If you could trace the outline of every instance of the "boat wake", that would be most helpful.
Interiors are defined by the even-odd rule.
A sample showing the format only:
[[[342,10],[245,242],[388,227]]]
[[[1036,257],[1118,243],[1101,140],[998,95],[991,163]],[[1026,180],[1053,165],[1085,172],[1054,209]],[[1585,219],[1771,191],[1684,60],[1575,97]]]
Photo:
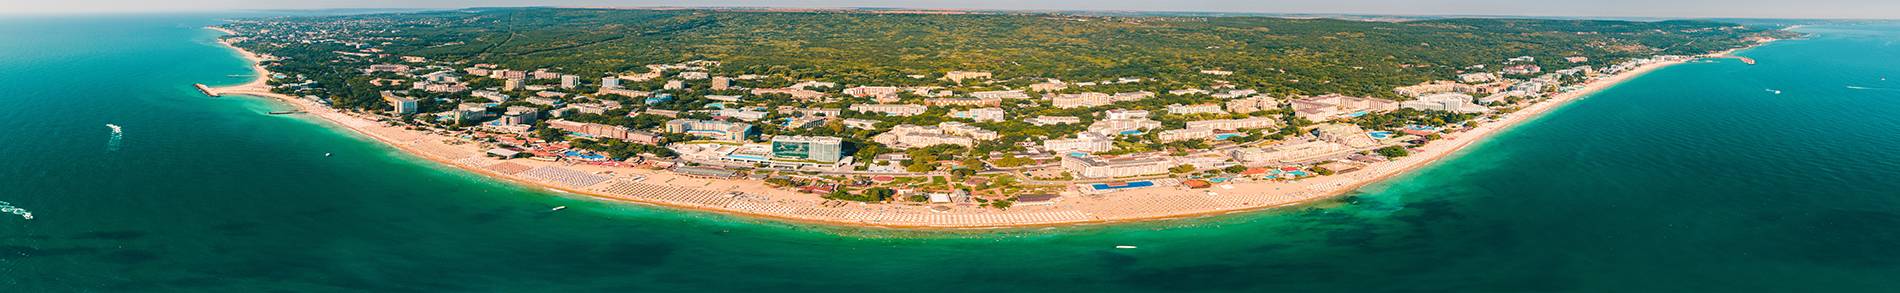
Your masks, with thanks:
[[[9,202],[0,201],[0,213],[8,213],[20,216],[24,219],[29,220],[33,219],[33,216],[31,212],[24,209],[13,206]]]
[[[121,148],[122,134],[122,130],[120,126],[108,123],[106,126],[111,129],[110,137],[107,146],[107,151],[117,151]]]
[[[1872,90],[1893,91],[1900,91],[1900,89],[1888,88],[1867,87],[1861,86],[1848,85],[1845,87],[1849,89],[1860,90]]]

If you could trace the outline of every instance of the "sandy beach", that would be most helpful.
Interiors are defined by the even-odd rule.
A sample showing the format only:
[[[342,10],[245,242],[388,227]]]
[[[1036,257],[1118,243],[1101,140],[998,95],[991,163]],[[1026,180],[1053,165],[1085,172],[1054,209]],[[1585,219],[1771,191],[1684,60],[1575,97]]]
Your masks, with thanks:
[[[933,210],[930,204],[867,204],[826,200],[815,195],[768,187],[760,181],[692,178],[662,170],[518,159],[504,161],[482,156],[491,146],[443,134],[408,129],[376,120],[372,115],[339,111],[312,101],[270,92],[265,82],[270,73],[261,64],[267,58],[224,43],[254,64],[258,79],[246,84],[213,88],[211,93],[267,97],[283,101],[331,124],[394,147],[414,156],[515,183],[609,200],[798,222],[867,227],[939,229],[978,229],[1095,224],[1198,217],[1298,205],[1349,193],[1357,188],[1428,165],[1503,130],[1550,112],[1556,108],[1639,75],[1682,62],[1656,62],[1592,82],[1577,90],[1559,94],[1479,126],[1452,134],[1417,149],[1412,155],[1368,166],[1356,172],[1291,181],[1262,181],[1222,184],[1209,189],[1153,188],[1098,195],[1067,196],[1051,205],[1020,205],[1004,210],[952,204],[947,211]]]

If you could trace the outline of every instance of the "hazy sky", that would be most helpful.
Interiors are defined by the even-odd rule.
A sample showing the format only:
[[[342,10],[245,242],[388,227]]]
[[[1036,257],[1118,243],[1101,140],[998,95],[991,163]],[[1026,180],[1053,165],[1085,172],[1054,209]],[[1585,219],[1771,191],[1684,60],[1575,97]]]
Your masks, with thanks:
[[[541,1],[481,0],[463,1],[431,0],[21,0],[0,0],[0,13],[62,13],[230,10],[239,9],[401,8],[440,8],[518,6],[601,6],[624,7],[681,6],[850,7],[883,7],[969,9],[1196,11],[1286,13],[1342,13],[1428,15],[1506,15],[1561,16],[1810,18],[1900,18],[1900,0],[1193,0],[1171,1],[1104,0],[745,0],[697,1],[655,0],[563,0]]]

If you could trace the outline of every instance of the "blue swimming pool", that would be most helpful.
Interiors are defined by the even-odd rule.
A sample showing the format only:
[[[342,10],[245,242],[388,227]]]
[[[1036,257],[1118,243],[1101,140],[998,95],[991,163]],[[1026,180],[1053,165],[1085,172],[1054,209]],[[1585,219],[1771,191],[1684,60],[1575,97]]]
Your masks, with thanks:
[[[570,150],[563,153],[564,156],[575,157],[588,160],[603,160],[608,158],[599,154],[587,153],[575,150]]]
[[[1154,183],[1150,181],[1133,181],[1120,185],[1112,185],[1105,183],[1100,183],[1092,184],[1091,187],[1097,190],[1111,190],[1118,189],[1137,188],[1154,186]]]
[[[1217,134],[1213,137],[1218,140],[1223,140],[1241,136],[1241,134],[1239,133],[1224,133],[1220,134]]]
[[[1374,139],[1383,139],[1390,138],[1393,133],[1389,131],[1374,131],[1367,134]]]
[[[743,155],[738,155],[734,154],[732,155],[727,155],[728,158],[738,159],[742,160],[765,161],[769,159],[761,156]]]
[[[704,136],[724,136],[728,133],[726,131],[714,130],[690,130],[686,133]]]
[[[1289,174],[1295,177],[1304,177],[1310,174],[1304,171],[1295,170],[1297,171],[1289,171],[1273,170],[1268,173],[1273,177],[1278,177],[1284,174]]]

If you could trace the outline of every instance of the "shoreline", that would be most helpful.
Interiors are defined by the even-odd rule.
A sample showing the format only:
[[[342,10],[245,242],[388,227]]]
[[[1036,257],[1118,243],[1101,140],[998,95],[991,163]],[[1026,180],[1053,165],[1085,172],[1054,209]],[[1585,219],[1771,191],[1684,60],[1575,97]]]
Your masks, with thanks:
[[[261,65],[267,59],[222,40],[218,41],[250,62],[258,77],[244,84],[211,88],[214,93],[254,96],[277,99],[333,125],[347,129],[413,156],[521,186],[582,195],[593,199],[790,222],[835,226],[921,230],[978,230],[1097,225],[1208,217],[1266,210],[1308,204],[1352,193],[1360,188],[1429,166],[1501,131],[1548,114],[1552,110],[1658,69],[1686,62],[1670,61],[1652,63],[1591,82],[1578,90],[1556,94],[1497,119],[1419,147],[1413,155],[1367,166],[1359,171],[1297,181],[1232,183],[1209,189],[1154,189],[1127,191],[1098,196],[1065,196],[1063,201],[1049,206],[1020,206],[1001,211],[989,209],[955,209],[953,213],[929,211],[927,206],[891,204],[870,205],[853,203],[846,207],[828,207],[818,204],[817,196],[766,187],[760,182],[742,179],[694,179],[664,171],[527,160],[498,160],[482,158],[483,147],[447,136],[388,125],[292,96],[269,92],[267,81],[271,73]],[[608,174],[609,179],[581,186],[566,185],[556,179],[530,177],[517,170],[530,167],[571,170],[593,175]],[[715,197],[721,192],[739,192],[762,196],[764,200]],[[230,35],[236,32],[214,27],[207,27]],[[1748,49],[1739,47],[1722,54]],[[630,174],[642,177],[629,180]]]

